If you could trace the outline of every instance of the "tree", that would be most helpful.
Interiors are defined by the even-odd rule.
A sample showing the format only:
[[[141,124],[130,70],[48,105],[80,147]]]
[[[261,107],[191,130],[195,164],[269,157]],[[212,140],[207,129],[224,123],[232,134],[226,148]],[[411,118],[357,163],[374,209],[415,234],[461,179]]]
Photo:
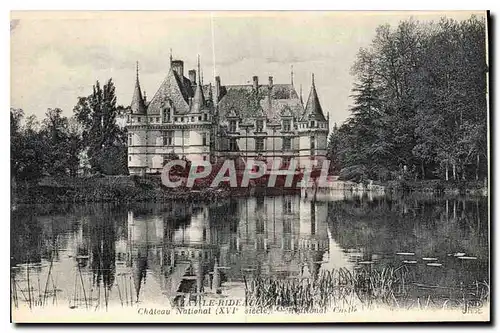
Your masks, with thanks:
[[[370,47],[360,50],[351,71],[356,79],[352,92],[354,103],[350,110],[352,114],[343,125],[332,133],[329,142],[329,153],[343,177],[358,179],[370,178],[374,179],[411,177],[424,179],[435,176],[445,179],[464,180],[470,177],[477,179],[487,175],[487,155],[486,66],[485,23],[472,16],[469,20],[458,22],[454,20],[444,19],[437,23],[424,24],[411,20],[400,22],[395,29],[386,24],[379,27]]]
[[[78,102],[74,109],[75,118],[81,126],[83,143],[93,171],[108,174],[122,174],[127,172],[126,149],[126,131],[118,126],[116,121],[126,110],[122,107],[116,105],[116,101],[115,88],[111,78],[102,88],[98,80],[94,86],[92,94],[86,97],[79,97]]]
[[[34,115],[29,117],[23,125],[24,113],[22,109],[10,109],[11,126],[11,175],[14,179],[21,180],[36,180],[43,176],[45,172],[45,161],[44,156],[47,150],[43,139],[38,130],[38,124]]]

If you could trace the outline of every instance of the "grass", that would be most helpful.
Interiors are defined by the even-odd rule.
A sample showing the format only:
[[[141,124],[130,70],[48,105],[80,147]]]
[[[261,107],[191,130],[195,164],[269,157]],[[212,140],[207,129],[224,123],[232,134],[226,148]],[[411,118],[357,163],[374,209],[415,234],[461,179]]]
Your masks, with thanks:
[[[463,309],[468,304],[487,304],[489,300],[489,283],[476,281],[474,285],[451,288],[435,286],[428,286],[409,282],[408,270],[406,266],[397,267],[386,267],[379,269],[361,269],[353,272],[346,269],[338,269],[330,271],[323,271],[315,278],[302,278],[282,279],[258,276],[250,281],[245,281],[246,305],[265,308],[281,308],[290,311],[300,312],[315,309],[347,308],[352,307],[358,309],[369,309],[377,307],[389,307],[393,309],[418,309],[422,310],[458,308]]]

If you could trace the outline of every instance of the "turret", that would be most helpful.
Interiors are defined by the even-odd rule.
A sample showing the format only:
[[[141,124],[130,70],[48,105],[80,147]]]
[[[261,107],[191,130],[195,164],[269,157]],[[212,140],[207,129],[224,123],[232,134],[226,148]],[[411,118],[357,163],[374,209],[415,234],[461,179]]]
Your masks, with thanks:
[[[136,81],[132,100],[131,105],[131,112],[134,114],[144,114],[146,113],[146,109],[144,101],[142,95],[139,80],[139,66],[137,61],[136,70]]]
[[[201,111],[205,105],[205,100],[204,98],[200,75],[199,76],[198,83],[196,87],[195,93],[193,99],[191,110],[191,112],[196,113],[202,112]],[[199,55],[198,58],[198,73],[200,73],[200,64]]]
[[[312,85],[310,93],[306,104],[304,113],[303,120],[315,120],[325,122],[326,120],[316,91],[314,79],[314,74],[312,74]]]

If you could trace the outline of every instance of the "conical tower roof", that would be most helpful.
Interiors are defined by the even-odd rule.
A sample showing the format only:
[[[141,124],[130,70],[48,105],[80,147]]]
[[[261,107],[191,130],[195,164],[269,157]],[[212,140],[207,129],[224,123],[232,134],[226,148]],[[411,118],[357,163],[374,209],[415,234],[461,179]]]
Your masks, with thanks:
[[[200,113],[203,108],[205,104],[205,100],[202,87],[199,83],[196,88],[193,100],[191,111],[193,113]]]
[[[138,65],[137,63],[136,74],[136,80],[135,87],[131,104],[131,109],[132,113],[137,114],[145,114],[146,112],[146,107],[143,98],[141,90],[139,80]]]
[[[203,92],[203,89],[201,81],[200,60],[198,55],[198,74],[199,72],[198,78],[198,82],[193,99],[191,110],[192,113],[197,113],[201,112],[201,111],[205,105],[205,100]]]
[[[323,113],[315,87],[314,78],[314,73],[312,76],[312,85],[311,89],[306,105],[302,120],[310,120],[327,121]]]

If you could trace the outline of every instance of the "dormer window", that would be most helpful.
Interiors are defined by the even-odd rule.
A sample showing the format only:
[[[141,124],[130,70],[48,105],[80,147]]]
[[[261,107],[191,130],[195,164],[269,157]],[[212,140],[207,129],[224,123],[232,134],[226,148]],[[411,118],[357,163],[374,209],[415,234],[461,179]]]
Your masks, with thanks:
[[[264,128],[264,121],[261,119],[257,119],[256,122],[256,132],[263,132]]]
[[[164,109],[163,112],[163,122],[169,123],[170,121],[171,123],[171,116],[170,109]]]
[[[283,131],[288,132],[291,130],[291,120],[289,119],[284,119],[283,122]]]
[[[237,120],[230,120],[229,123],[229,131],[235,133],[233,132],[237,132]]]

